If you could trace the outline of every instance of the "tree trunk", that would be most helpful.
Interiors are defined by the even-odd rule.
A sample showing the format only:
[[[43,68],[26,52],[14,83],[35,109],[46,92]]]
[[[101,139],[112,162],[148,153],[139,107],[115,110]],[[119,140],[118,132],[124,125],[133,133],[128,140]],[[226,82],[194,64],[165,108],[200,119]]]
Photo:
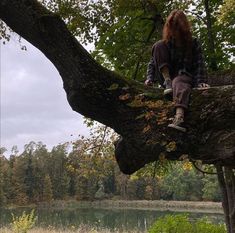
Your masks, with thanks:
[[[209,66],[213,71],[218,70],[217,61],[216,63],[215,42],[215,38],[213,34],[211,18],[211,13],[209,5],[209,0],[204,0],[204,4],[206,15],[206,23],[208,39],[208,48],[210,53],[210,57]]]
[[[225,221],[228,233],[235,233],[235,175],[234,170],[228,167],[223,167],[219,165],[216,166],[217,169],[218,179],[222,194],[222,203],[225,215]]]
[[[187,116],[188,130],[186,134],[168,129],[169,120],[174,114],[172,102],[165,100],[161,89],[147,87],[137,82],[123,78],[116,73],[108,70],[99,65],[71,34],[59,16],[50,12],[35,0],[0,0],[0,18],[6,22],[8,26],[31,43],[45,54],[50,61],[55,65],[61,76],[68,101],[73,110],[102,123],[112,128],[120,135],[120,139],[116,142],[115,156],[122,172],[130,174],[141,168],[147,163],[158,160],[160,154],[168,159],[177,160],[183,154],[187,154],[191,160],[201,160],[205,163],[222,165],[235,168],[235,89],[234,85],[219,87],[215,87],[208,90],[193,90],[190,110]]]

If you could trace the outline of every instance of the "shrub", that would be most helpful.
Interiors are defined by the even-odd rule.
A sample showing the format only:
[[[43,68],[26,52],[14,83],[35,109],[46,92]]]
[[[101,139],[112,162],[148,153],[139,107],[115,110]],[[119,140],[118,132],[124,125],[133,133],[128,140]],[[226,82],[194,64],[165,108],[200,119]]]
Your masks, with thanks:
[[[180,214],[182,215],[168,215],[157,220],[149,230],[148,233],[226,233],[226,228],[224,224],[214,224],[210,222],[206,219],[201,219],[195,222],[190,222],[188,215],[184,214]]]
[[[34,214],[34,210],[33,210],[28,214],[26,214],[25,211],[23,212],[21,216],[17,217],[12,214],[12,228],[13,232],[18,233],[26,233],[34,226],[37,219],[37,218]]]

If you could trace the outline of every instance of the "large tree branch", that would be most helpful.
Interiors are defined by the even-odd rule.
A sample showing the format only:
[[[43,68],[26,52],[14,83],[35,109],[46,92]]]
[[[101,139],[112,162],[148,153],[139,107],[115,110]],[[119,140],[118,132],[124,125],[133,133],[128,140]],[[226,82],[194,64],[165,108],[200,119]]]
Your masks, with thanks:
[[[235,86],[229,86],[209,89],[205,91],[193,90],[190,112],[187,117],[189,129],[186,134],[172,131],[167,128],[169,118],[173,116],[173,104],[163,99],[162,89],[147,88],[136,82],[125,79],[117,74],[106,69],[99,65],[78,42],[67,29],[65,23],[56,15],[50,12],[34,0],[0,0],[0,18],[8,24],[12,29],[31,43],[45,54],[58,70],[62,78],[69,103],[73,110],[98,121],[112,128],[122,136],[116,144],[116,156],[120,169],[125,173],[129,174],[139,169],[149,162],[158,160],[160,154],[164,155],[169,159],[177,159],[183,154],[188,154],[192,160],[200,159],[206,163],[215,163],[235,167]]]

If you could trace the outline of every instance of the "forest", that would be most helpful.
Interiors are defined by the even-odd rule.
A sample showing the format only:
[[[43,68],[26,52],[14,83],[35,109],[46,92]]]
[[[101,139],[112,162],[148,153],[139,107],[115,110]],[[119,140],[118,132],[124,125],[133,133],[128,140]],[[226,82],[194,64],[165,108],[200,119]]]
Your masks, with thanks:
[[[205,174],[197,170],[187,159],[183,162],[172,162],[164,160],[158,163],[153,163],[133,174],[128,176],[121,173],[114,158],[114,149],[112,141],[114,138],[114,134],[111,130],[104,126],[97,126],[92,128],[90,138],[81,138],[74,142],[66,143],[54,146],[50,152],[43,143],[39,142],[38,143],[32,142],[26,145],[23,152],[19,153],[16,146],[13,146],[10,157],[6,158],[4,155],[4,148],[1,148],[0,167],[0,206],[9,205],[23,205],[36,204],[40,202],[49,202],[53,200],[67,200],[71,199],[82,200],[100,200],[104,199],[123,200],[178,200],[201,201],[221,201],[221,196],[216,176],[212,174]],[[214,169],[210,166],[206,168],[209,173],[212,173]],[[103,192],[97,191],[103,186]]]

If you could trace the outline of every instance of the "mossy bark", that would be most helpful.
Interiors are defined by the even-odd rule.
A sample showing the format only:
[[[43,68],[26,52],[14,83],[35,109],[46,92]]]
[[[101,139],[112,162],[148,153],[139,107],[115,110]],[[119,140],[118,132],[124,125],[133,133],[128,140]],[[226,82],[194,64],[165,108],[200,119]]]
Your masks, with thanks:
[[[116,142],[115,156],[122,172],[130,174],[152,161],[158,160],[160,155],[172,160],[178,160],[182,154],[187,154],[191,160],[201,160],[205,163],[209,163],[235,167],[235,89],[233,85],[221,87],[215,87],[205,91],[193,90],[190,108],[186,119],[188,123],[188,132],[185,134],[168,129],[167,126],[174,114],[174,108],[173,103],[164,99],[161,88],[148,88],[137,82],[129,80],[104,68],[96,62],[71,34],[60,17],[50,12],[34,0],[1,0],[0,5],[0,18],[16,32],[42,51],[58,70],[62,78],[68,101],[73,110],[102,123],[112,128],[120,135],[120,139]]]

